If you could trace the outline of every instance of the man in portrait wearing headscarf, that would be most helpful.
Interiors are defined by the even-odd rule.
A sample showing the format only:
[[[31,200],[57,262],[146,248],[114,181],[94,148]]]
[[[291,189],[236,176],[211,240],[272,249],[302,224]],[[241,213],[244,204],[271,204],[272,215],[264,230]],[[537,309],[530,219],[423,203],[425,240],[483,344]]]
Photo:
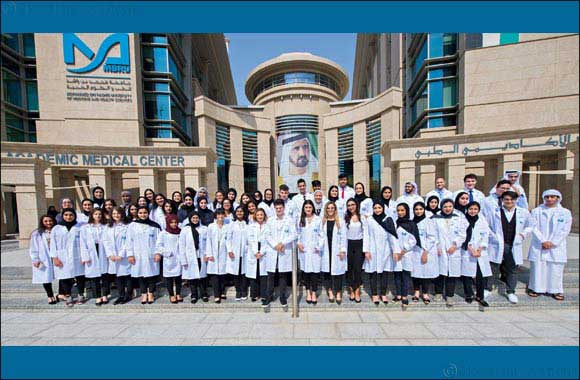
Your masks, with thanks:
[[[286,184],[290,187],[290,193],[298,192],[296,186],[298,179],[303,179],[309,184],[311,180],[318,179],[318,160],[313,151],[311,141],[305,133],[296,133],[286,134],[278,138],[278,145],[277,149],[279,156],[279,182]]]

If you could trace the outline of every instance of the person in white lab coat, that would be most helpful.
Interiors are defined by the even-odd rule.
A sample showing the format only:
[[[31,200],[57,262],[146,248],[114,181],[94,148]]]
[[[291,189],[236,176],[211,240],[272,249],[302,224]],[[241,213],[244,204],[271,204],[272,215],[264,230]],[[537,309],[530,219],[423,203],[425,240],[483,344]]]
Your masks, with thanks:
[[[255,201],[256,200],[252,200],[247,204],[246,209],[248,220],[248,225],[255,223],[255,213],[258,209],[257,204]]]
[[[502,205],[501,199],[501,195],[506,191],[511,190],[511,183],[507,180],[501,179],[496,185],[490,192],[490,193],[481,204],[481,215],[485,217],[488,224],[491,224],[491,220],[494,214],[499,211]]]
[[[510,303],[516,304],[518,299],[515,293],[517,282],[517,278],[518,266],[523,263],[523,244],[525,237],[533,231],[535,223],[528,210],[520,207],[516,207],[517,193],[511,191],[507,191],[502,194],[502,208],[495,212],[490,225],[492,233],[488,248],[493,270],[495,266],[495,273],[501,273],[500,281],[506,283],[506,294]]]
[[[444,199],[450,199],[454,196],[452,192],[446,188],[446,180],[442,177],[437,177],[435,180],[435,188],[427,193],[425,197],[426,206],[429,203],[428,200],[431,196],[435,196],[440,202]]]
[[[432,195],[428,197],[427,198],[425,208],[427,217],[430,218],[440,212],[440,200],[437,195]]]
[[[306,303],[317,305],[317,298],[318,282],[320,275],[322,247],[323,239],[321,223],[321,218],[315,214],[315,205],[311,200],[307,200],[303,203],[301,215],[298,225],[297,232],[297,239],[298,257],[307,294]]]
[[[530,209],[529,208],[527,197],[525,191],[523,187],[520,183],[521,175],[521,171],[516,169],[509,169],[504,171],[502,179],[509,182],[512,191],[516,192],[518,196],[516,203],[516,206],[526,209]],[[491,188],[490,194],[494,192],[494,188]]]
[[[160,271],[160,265],[161,255],[156,253],[156,244],[158,236],[161,231],[160,225],[149,218],[149,211],[147,207],[143,206],[138,208],[138,219],[130,224],[127,229],[126,246],[128,261],[131,266],[131,277],[138,281],[141,293],[141,304],[153,303],[155,299],[156,284]]]
[[[315,190],[313,193],[313,202],[315,210],[314,211],[315,215],[322,217],[323,215],[323,211],[325,203],[329,200],[324,196],[324,193],[320,190]]]
[[[105,228],[102,235],[102,242],[104,250],[109,262],[108,273],[115,275],[116,286],[118,293],[118,298],[114,301],[114,305],[123,304],[129,302],[132,297],[133,288],[131,284],[130,273],[130,265],[127,259],[126,250],[126,239],[127,227],[126,223],[125,209],[121,207],[115,207],[111,213],[111,219]]]
[[[468,195],[469,202],[476,201],[481,204],[484,200],[485,196],[480,190],[476,189],[477,181],[477,177],[474,173],[470,173],[464,176],[464,188],[453,193],[453,198],[451,199],[456,199],[459,192],[466,192]]]
[[[102,237],[105,226],[104,209],[96,208],[91,211],[88,223],[82,226],[80,235],[81,241],[81,260],[85,268],[85,277],[91,281],[93,291],[97,306],[108,303],[107,295],[110,293],[110,282],[108,276],[109,261],[106,255]]]
[[[285,216],[289,217],[296,225],[299,217],[300,210],[297,209],[295,203],[290,200],[289,195],[289,188],[286,184],[279,185],[279,198],[284,202],[285,208],[284,206]],[[274,219],[273,217],[269,219]],[[275,207],[275,205],[272,206]],[[274,212],[275,215],[275,209]]]
[[[563,285],[564,267],[567,260],[567,237],[570,232],[572,221],[571,212],[560,205],[562,197],[561,193],[553,188],[542,193],[543,204],[532,210],[531,216],[535,221],[535,226],[533,230],[533,236],[529,251],[528,258],[531,264],[530,271],[530,278],[528,286],[528,294],[534,298],[539,294],[548,294],[558,301],[564,301],[564,290]]]
[[[321,272],[326,273],[327,288],[328,298],[331,303],[335,301],[339,306],[342,302],[342,295],[344,284],[344,278],[347,267],[347,236],[345,223],[343,219],[339,216],[336,204],[330,200],[325,206],[324,215],[322,221],[322,232],[324,244],[322,253]]]
[[[407,204],[409,210],[412,210],[414,204],[418,202],[422,202],[423,198],[419,195],[418,190],[418,185],[414,182],[406,182],[404,186],[404,191],[402,195],[397,199],[396,204],[397,206],[402,203]],[[413,213],[408,217],[412,220],[414,217]]]
[[[453,306],[453,301],[455,293],[456,280],[461,276],[461,254],[460,249],[466,237],[467,221],[464,215],[460,212],[454,209],[454,201],[450,199],[444,199],[441,204],[441,210],[439,214],[433,216],[437,229],[437,250],[439,266],[439,276],[435,281],[435,294],[438,299],[440,295],[444,294],[446,302],[449,307]]]
[[[275,214],[273,210],[274,195],[274,191],[269,188],[264,190],[263,199],[258,205],[258,208],[262,208],[266,213],[267,218],[272,218]]]
[[[273,298],[276,273],[278,275],[279,281],[278,286],[280,303],[285,309],[287,306],[287,286],[289,273],[292,272],[293,263],[292,256],[293,246],[296,239],[296,222],[291,216],[286,215],[285,208],[286,202],[282,199],[277,199],[274,203],[275,217],[268,220],[268,235],[265,237],[268,245],[268,252],[266,256],[267,261],[268,281],[268,297],[263,304],[264,307],[268,307]]]
[[[346,200],[339,198],[339,190],[338,186],[334,185],[331,185],[328,191],[328,201],[331,201],[335,203],[335,207],[337,208],[337,211],[339,218],[343,218],[345,214],[346,210],[346,201],[351,198],[347,198]],[[321,215],[324,215],[324,212],[322,212]]]
[[[247,279],[245,275],[246,271],[246,257],[248,245],[248,227],[246,210],[244,206],[238,206],[234,212],[235,219],[228,227],[228,233],[226,241],[228,256],[226,262],[226,272],[234,277],[234,285],[236,293],[235,301],[246,301],[248,294],[248,286]]]
[[[413,252],[417,244],[421,245],[421,243],[417,226],[410,218],[410,208],[404,201],[398,204],[396,209],[398,218],[396,222],[397,228],[397,234],[400,247],[400,253],[393,255],[393,267],[395,286],[395,296],[393,299],[394,302],[401,302],[404,309],[408,304],[408,297],[412,283],[411,274],[413,270]]]
[[[166,214],[164,210],[164,206],[166,199],[164,195],[159,193],[154,196],[154,203],[152,204],[150,213],[149,217],[151,220],[159,225],[161,230],[165,230],[165,218]]]
[[[337,195],[338,199],[342,200],[345,204],[347,200],[354,197],[355,196],[355,192],[353,188],[349,186],[348,185],[348,179],[346,175],[341,173],[338,177],[338,191]]]
[[[364,271],[369,274],[370,290],[373,302],[379,306],[379,298],[385,305],[388,304],[387,291],[387,272],[391,270],[392,266],[392,255],[395,253],[400,254],[400,249],[395,224],[392,218],[385,214],[385,207],[381,201],[376,201],[373,207],[373,216],[367,220],[366,227],[363,231],[363,251],[365,255],[363,266]]]
[[[227,273],[226,268],[227,258],[228,254],[227,249],[227,243],[228,225],[224,223],[225,215],[223,209],[219,209],[214,213],[215,221],[209,225],[207,234],[206,247],[204,259],[207,263],[207,272],[210,277],[210,282],[212,287],[215,303],[221,303],[222,299],[226,300],[226,294],[224,286],[224,278]]]
[[[385,215],[390,217],[394,220],[397,218],[396,213],[396,202],[393,198],[393,189],[389,186],[383,186],[381,190],[381,194],[379,200],[379,201],[383,206]]]
[[[62,210],[62,214],[63,220],[51,230],[50,251],[50,256],[54,265],[55,276],[59,281],[59,293],[65,300],[67,306],[73,306],[75,302],[72,297],[72,288],[75,281],[77,286],[78,293],[77,304],[82,304],[86,302],[85,293],[85,285],[84,266],[81,262],[80,234],[81,229],[76,220],[76,211],[72,208]]]
[[[161,231],[157,239],[155,252],[163,257],[163,277],[166,283],[166,287],[169,294],[171,303],[176,304],[184,301],[181,294],[182,282],[182,267],[179,255],[179,238],[181,230],[178,226],[179,223],[177,215],[170,214],[166,216],[166,227],[164,231]]]
[[[421,298],[424,304],[429,304],[431,300],[429,295],[429,291],[434,279],[439,276],[439,266],[437,252],[437,229],[434,221],[428,217],[424,202],[417,202],[413,207],[414,217],[413,222],[417,225],[419,238],[416,246],[414,247],[412,255],[413,262],[412,269],[412,277],[414,288],[414,294],[412,299],[415,303]]]
[[[187,219],[189,223],[183,227],[180,234],[179,251],[180,262],[182,266],[182,278],[188,281],[191,293],[191,304],[197,303],[200,297],[204,302],[208,302],[207,285],[207,276],[206,269],[207,263],[203,258],[205,254],[207,235],[207,227],[202,225],[199,216],[196,211],[190,213]]]
[[[79,226],[87,223],[89,218],[90,212],[92,211],[93,207],[93,201],[90,199],[86,198],[81,201],[81,209],[79,213],[77,213],[77,222]]]
[[[264,303],[267,298],[267,293],[268,275],[266,261],[267,248],[266,237],[268,234],[267,211],[261,207],[256,210],[254,217],[254,222],[248,226],[248,250],[246,256],[246,277],[250,279],[250,295],[252,302],[256,302],[259,297]]]
[[[492,273],[487,249],[490,231],[487,221],[480,213],[481,207],[479,203],[474,201],[468,204],[466,216],[468,224],[466,231],[466,237],[464,242],[461,247],[462,263],[461,268],[462,280],[464,288],[465,299],[467,303],[472,303],[474,299],[479,303],[482,307],[488,307],[489,305],[485,298],[484,292],[487,279]],[[476,280],[476,293],[474,298],[473,281],[474,276]]]
[[[373,200],[365,193],[365,189],[364,185],[360,182],[355,184],[355,193],[354,200],[358,203],[360,215],[366,218],[371,216],[373,213]]]
[[[299,179],[297,182],[297,188],[299,192],[292,197],[292,200],[294,204],[295,209],[301,212],[303,204],[305,200],[312,200],[312,194],[308,193],[307,190],[306,181],[303,179]],[[300,217],[300,215],[297,216]]]
[[[50,250],[51,232],[56,223],[56,219],[48,215],[42,215],[40,219],[38,228],[31,234],[29,250],[29,254],[32,262],[32,284],[42,284],[48,298],[48,304],[56,304],[58,301],[54,294],[52,287],[52,282],[55,278],[54,271],[54,265],[50,256]]]

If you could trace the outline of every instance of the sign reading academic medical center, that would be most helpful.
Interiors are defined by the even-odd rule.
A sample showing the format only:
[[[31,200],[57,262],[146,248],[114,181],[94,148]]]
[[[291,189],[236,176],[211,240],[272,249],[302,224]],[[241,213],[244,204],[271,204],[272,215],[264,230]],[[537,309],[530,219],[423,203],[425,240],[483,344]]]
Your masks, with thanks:
[[[182,155],[134,155],[112,154],[81,154],[59,153],[2,152],[2,157],[23,158],[39,158],[57,166],[86,167],[133,167],[137,168],[142,167],[185,167],[185,157]]]
[[[87,43],[74,33],[64,33],[62,42],[64,62],[68,73],[66,77],[66,92],[67,100],[73,102],[122,103],[129,103],[133,102],[132,95],[131,77],[126,76],[131,73],[129,35],[125,33],[116,33],[105,37],[95,51],[89,47]],[[88,61],[85,65],[78,62],[83,57],[82,61]],[[112,55],[114,51],[118,51],[118,55]],[[97,75],[92,75],[97,71]]]

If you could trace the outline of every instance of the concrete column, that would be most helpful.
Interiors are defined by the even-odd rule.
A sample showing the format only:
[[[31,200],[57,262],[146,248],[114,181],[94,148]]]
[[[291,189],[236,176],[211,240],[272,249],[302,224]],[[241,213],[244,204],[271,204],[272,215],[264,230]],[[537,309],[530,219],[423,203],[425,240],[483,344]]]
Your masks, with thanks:
[[[498,161],[495,159],[490,159],[485,161],[484,168],[484,172],[485,174],[483,179],[482,179],[484,191],[484,195],[490,189],[496,185],[499,180],[500,175],[498,172]]]
[[[393,186],[396,180],[394,177],[395,170],[394,169],[395,164],[391,162],[391,153],[389,149],[388,151],[381,155],[381,188],[384,186]],[[395,194],[392,195],[395,197]]]
[[[184,169],[183,176],[184,174],[184,183],[183,188],[188,187],[194,187],[192,188],[197,189],[201,186],[200,175],[201,177],[200,170],[196,168],[186,168],[188,169]]]
[[[397,181],[396,186],[392,189],[395,191],[394,198],[400,196],[404,189],[404,184],[407,182],[415,182],[415,161],[401,161],[398,165]]]
[[[216,125],[215,120],[203,116],[197,119],[198,124],[199,146],[211,148],[215,152],[217,152],[216,147]],[[208,191],[213,192],[217,191],[218,184],[217,181],[217,166],[216,161],[212,163],[208,163],[208,173],[214,173],[212,174],[206,175],[206,182],[201,184],[208,187]],[[229,141],[232,141],[231,136]]]
[[[451,158],[447,160],[445,168],[445,177],[447,180],[447,188],[451,191],[455,191],[464,188],[463,178],[466,174],[465,170],[466,162],[464,158]]]
[[[326,160],[326,178],[321,180],[326,190],[332,185],[338,182],[339,169],[338,162],[338,129],[330,129],[325,132]]]
[[[419,187],[419,194],[425,194],[433,188],[434,186],[436,175],[436,170],[437,168],[435,164],[424,164],[419,166],[419,177],[417,183]]]
[[[538,174],[530,174],[526,176],[528,177],[527,186],[525,189],[527,193],[528,202],[530,209],[532,209],[538,206],[538,202],[541,196],[539,176]],[[529,165],[529,171],[536,171],[540,170],[540,165],[535,163]]]
[[[243,189],[245,192],[244,183],[243,152],[242,146],[243,142],[242,129],[240,128],[230,127],[230,143],[231,159],[229,171],[229,186],[235,188],[239,191]]]
[[[88,170],[89,184],[91,188],[91,193],[94,186],[99,186],[103,188],[105,193],[105,198],[112,198],[111,183],[111,173],[109,168],[89,168]]]
[[[180,172],[171,171],[165,173],[166,195],[167,197],[171,197],[171,195],[174,191],[178,191],[183,192],[184,187],[182,180],[182,173]]]
[[[60,187],[60,181],[59,172],[58,168],[54,167],[47,168],[44,173],[44,176],[47,189],[46,190],[46,200],[48,205],[53,205],[57,207],[57,209],[60,207],[59,202],[62,197],[62,192],[58,190],[52,190],[56,187]]]
[[[500,176],[501,178],[505,170],[516,170],[523,171],[523,164],[524,158],[523,154],[504,154],[499,157],[498,162],[498,181]]]
[[[367,157],[366,140],[366,122],[362,121],[354,124],[353,127],[353,171],[354,183],[362,182],[368,194],[369,182],[369,166]]]
[[[572,192],[573,182],[573,176],[574,160],[575,156],[573,151],[569,149],[565,149],[558,153],[558,170],[570,170],[571,173],[564,175],[557,175],[557,184],[556,188],[563,194],[569,194]],[[570,207],[571,205],[564,200],[563,205],[565,207]]]
[[[138,173],[139,177],[139,190],[140,194],[144,194],[144,191],[149,188],[155,192],[159,191],[156,181],[156,174],[157,174],[155,169],[139,169]]]
[[[262,191],[267,188],[271,188],[273,185],[271,181],[272,175],[272,171],[270,165],[271,150],[270,149],[270,134],[266,132],[258,132],[257,135],[258,164],[257,177],[257,185],[259,190]]]
[[[567,194],[563,194],[564,202],[563,202],[565,207],[569,207],[572,213],[573,219],[572,232],[578,233],[580,228],[580,166],[580,150],[579,152],[580,143],[577,141],[574,142],[569,144],[568,143],[567,148],[571,150],[574,154],[573,178],[572,183],[572,189],[571,200]]]

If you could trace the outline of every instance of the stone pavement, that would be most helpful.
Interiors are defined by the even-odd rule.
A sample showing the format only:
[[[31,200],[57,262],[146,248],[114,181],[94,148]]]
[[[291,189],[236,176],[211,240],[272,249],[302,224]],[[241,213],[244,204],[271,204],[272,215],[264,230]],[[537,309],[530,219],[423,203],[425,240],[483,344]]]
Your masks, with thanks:
[[[145,345],[397,345],[578,345],[579,329],[579,310],[545,310],[525,312],[521,310],[457,311],[412,312],[408,311],[329,311],[304,313],[294,320],[289,313],[237,312],[126,312],[73,313],[61,308],[53,312],[23,312],[1,311],[1,345],[111,345],[120,346]]]

